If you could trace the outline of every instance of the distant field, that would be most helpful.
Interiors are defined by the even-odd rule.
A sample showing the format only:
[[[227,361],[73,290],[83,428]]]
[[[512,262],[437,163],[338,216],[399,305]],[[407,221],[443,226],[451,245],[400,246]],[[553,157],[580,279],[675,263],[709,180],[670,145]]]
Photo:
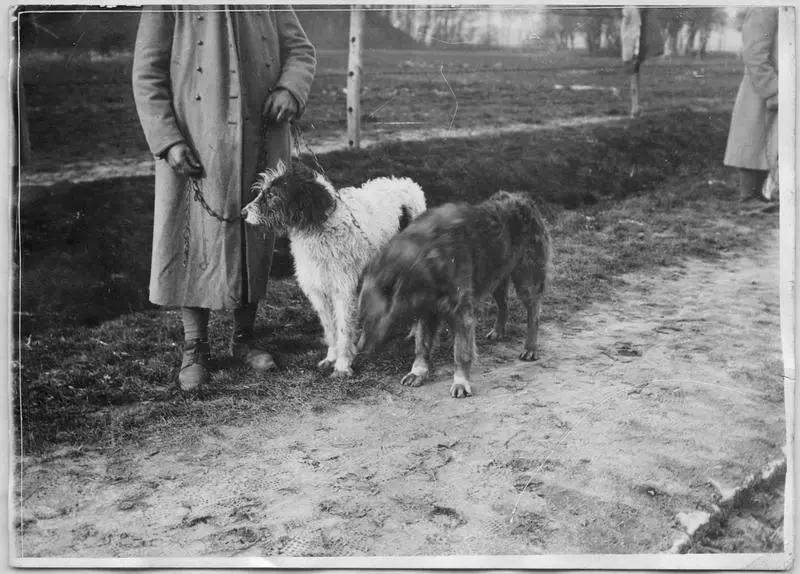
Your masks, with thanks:
[[[539,123],[550,119],[588,115],[621,115],[628,111],[628,77],[617,59],[593,57],[571,52],[512,53],[493,51],[408,51],[370,50],[365,54],[362,105],[363,133],[376,134],[404,129],[505,125],[509,123]],[[22,58],[22,78],[25,85],[33,155],[29,169],[53,169],[66,162],[82,160],[105,160],[146,155],[146,148],[131,97],[129,53],[93,61],[86,55],[74,58],[29,54]],[[641,97],[646,111],[663,111],[675,108],[725,109],[732,104],[741,75],[741,63],[732,58],[717,57],[701,61],[686,59],[647,62],[642,70]],[[319,51],[318,71],[302,124],[310,137],[330,138],[342,133],[346,125],[346,51]]]

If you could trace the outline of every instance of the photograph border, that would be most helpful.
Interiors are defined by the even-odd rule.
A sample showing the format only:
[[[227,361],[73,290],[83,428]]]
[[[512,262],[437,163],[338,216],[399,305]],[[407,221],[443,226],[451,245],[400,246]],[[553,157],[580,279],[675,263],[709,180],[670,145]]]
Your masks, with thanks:
[[[796,289],[796,270],[800,261],[796,247],[798,208],[795,195],[797,155],[797,91],[798,33],[797,6],[781,2],[767,2],[758,4],[780,6],[780,36],[792,35],[791,41],[780,39],[779,68],[779,108],[782,115],[779,125],[780,177],[780,301],[786,431],[786,478],[783,552],[763,554],[662,554],[619,555],[613,554],[514,556],[439,556],[272,558],[86,558],[29,558],[16,556],[14,518],[15,454],[8,441],[2,441],[6,452],[0,453],[8,472],[7,496],[3,498],[7,514],[9,563],[15,567],[34,568],[265,568],[443,569],[491,569],[694,570],[784,570],[792,566],[796,523],[795,482],[797,393],[795,389],[796,359],[800,354],[796,319],[800,298]],[[8,405],[2,411],[10,438],[14,438],[14,378],[12,368],[13,322],[14,318],[12,296],[15,277],[12,259],[14,230],[10,224],[20,206],[13,201],[13,175],[5,161],[1,169],[9,185],[5,231],[2,236],[6,246],[0,259],[0,269],[7,271],[8,282],[4,286],[7,304],[0,312],[7,344],[0,347],[0,359],[9,377]],[[452,5],[495,5],[507,7],[542,4],[546,2],[480,2],[467,0]],[[545,3],[549,5],[603,6],[620,4],[609,2],[584,2],[559,0]],[[649,2],[636,3],[641,6],[709,5],[707,2]],[[17,104],[11,100],[10,89],[6,91],[3,109],[8,125],[12,125],[11,107]],[[9,66],[5,72],[10,87],[17,58],[14,53],[8,53]],[[15,134],[9,129],[7,158],[16,151]],[[5,23],[8,38],[14,38],[13,17],[11,11]],[[149,0],[137,3],[119,2],[102,6],[137,6],[157,3]],[[57,2],[65,6],[93,5],[85,2]],[[421,2],[388,2],[383,4],[410,5]],[[753,2],[734,2],[726,6],[753,5]],[[312,0],[301,5],[332,4]],[[5,41],[3,49],[8,50],[11,44]],[[374,4],[358,1],[363,5]]]

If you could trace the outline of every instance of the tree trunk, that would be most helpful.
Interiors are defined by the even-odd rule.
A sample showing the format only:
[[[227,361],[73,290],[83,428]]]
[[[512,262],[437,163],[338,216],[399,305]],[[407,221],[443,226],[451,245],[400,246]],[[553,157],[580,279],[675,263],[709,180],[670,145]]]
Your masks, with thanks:
[[[691,21],[688,25],[687,30],[686,40],[679,51],[681,56],[685,56],[691,53],[693,49],[694,39],[696,32],[696,25]]]
[[[709,31],[706,29],[701,29],[699,32],[699,41],[697,53],[697,59],[702,60],[705,56],[707,52],[707,46],[709,38]]]

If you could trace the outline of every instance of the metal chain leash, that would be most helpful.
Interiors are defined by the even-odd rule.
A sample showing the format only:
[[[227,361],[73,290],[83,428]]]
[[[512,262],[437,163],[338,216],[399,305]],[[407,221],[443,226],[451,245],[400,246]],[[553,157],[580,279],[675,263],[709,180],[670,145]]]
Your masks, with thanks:
[[[291,123],[291,129],[292,133],[298,158],[298,160],[302,152],[301,149],[301,143],[306,149],[308,153],[311,157],[316,167],[322,175],[327,175],[317,156],[305,139],[302,131],[296,123]]]
[[[225,223],[234,223],[243,220],[241,213],[231,217],[226,217],[217,212],[209,205],[204,196],[200,179],[190,177],[187,181],[187,192],[186,223],[184,231],[184,253],[183,266],[187,266],[190,243],[189,210],[189,197],[198,202],[207,214],[219,221]],[[316,154],[305,139],[302,131],[298,125],[292,122],[290,126],[291,135],[294,140],[295,149],[299,160],[302,153],[301,145],[305,148],[312,159],[315,167],[321,174],[327,175]],[[263,120],[262,125],[257,172],[261,173],[265,170],[267,162],[266,151],[266,135],[269,121]],[[359,231],[370,246],[373,246],[368,235],[360,225],[355,215],[346,203],[341,201],[339,190],[334,187],[337,203],[342,203],[350,215],[353,226]],[[292,168],[290,160],[288,168],[291,172]]]
[[[226,217],[217,212],[209,205],[204,196],[200,179],[190,177],[187,183],[192,193],[193,199],[198,202],[209,215],[220,222],[229,223],[234,223],[242,220],[242,215],[238,214],[232,217]],[[267,162],[266,151],[266,137],[270,122],[266,118],[262,118],[257,167],[255,172],[260,173],[264,171]]]
[[[191,235],[190,226],[190,206],[191,200],[197,201],[210,216],[219,221],[225,223],[234,223],[243,219],[241,214],[231,217],[226,217],[218,213],[209,205],[204,196],[201,180],[198,178],[188,177],[186,187],[186,212],[185,217],[186,221],[183,235],[184,243],[183,266],[187,267],[190,245],[190,239]],[[264,171],[267,162],[266,153],[266,136],[269,122],[263,117],[261,125],[261,132],[260,137],[257,167],[257,173]]]
[[[187,183],[189,187],[193,199],[198,202],[209,215],[221,222],[228,223],[234,223],[241,220],[242,218],[241,214],[231,217],[226,217],[217,212],[209,205],[205,199],[202,189],[201,181],[196,178],[189,178]]]

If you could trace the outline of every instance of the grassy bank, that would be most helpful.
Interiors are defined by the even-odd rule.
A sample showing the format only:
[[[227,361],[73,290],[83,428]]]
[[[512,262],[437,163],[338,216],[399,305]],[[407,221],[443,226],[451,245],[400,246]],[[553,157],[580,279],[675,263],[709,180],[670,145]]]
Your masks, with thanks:
[[[224,314],[212,315],[211,341],[219,369],[202,396],[186,399],[174,391],[181,333],[178,313],[153,310],[146,301],[152,214],[152,182],[146,177],[78,185],[43,195],[22,209],[22,274],[19,376],[22,421],[17,420],[26,452],[40,452],[54,445],[105,444],[138,438],[167,426],[236,422],[290,408],[300,413],[393,387],[410,362],[411,342],[395,338],[381,354],[356,361],[357,376],[348,381],[333,381],[316,373],[313,367],[322,352],[319,322],[292,280],[276,280],[261,306],[257,334],[274,354],[282,370],[266,377],[255,377],[229,363],[226,353],[231,318]],[[684,257],[717,258],[753,245],[765,230],[778,226],[775,214],[746,215],[733,203],[732,174],[720,166],[728,119],[727,114],[699,114],[684,110],[607,127],[598,126],[470,140],[439,140],[398,144],[357,152],[335,152],[319,158],[331,177],[340,186],[389,173],[414,177],[426,191],[431,206],[453,200],[479,201],[499,188],[527,191],[538,198],[551,224],[556,254],[554,280],[543,310],[543,321],[560,321],[576,310],[612,293],[622,273],[678,263]],[[510,334],[521,335],[523,317],[513,297]],[[480,310],[480,332],[489,327],[494,309],[485,301]],[[479,352],[491,353],[491,344],[481,341]],[[446,361],[446,344],[438,354]]]
[[[516,53],[449,50],[366,50],[364,57],[361,102],[363,133],[369,136],[409,128],[462,128],[477,125],[503,125],[513,122],[533,124],[557,118],[581,116],[627,115],[629,77],[619,59],[591,57],[576,51]],[[55,170],[69,161],[95,161],[148,156],[132,97],[130,52],[99,59],[31,54],[21,61],[21,77],[25,87],[33,158],[25,168]],[[641,102],[647,111],[663,111],[687,105],[710,108],[731,107],[742,75],[742,64],[732,57],[715,57],[702,61],[685,58],[647,60],[641,72]],[[301,124],[312,138],[339,136],[346,127],[346,51],[319,51],[317,72]]]

